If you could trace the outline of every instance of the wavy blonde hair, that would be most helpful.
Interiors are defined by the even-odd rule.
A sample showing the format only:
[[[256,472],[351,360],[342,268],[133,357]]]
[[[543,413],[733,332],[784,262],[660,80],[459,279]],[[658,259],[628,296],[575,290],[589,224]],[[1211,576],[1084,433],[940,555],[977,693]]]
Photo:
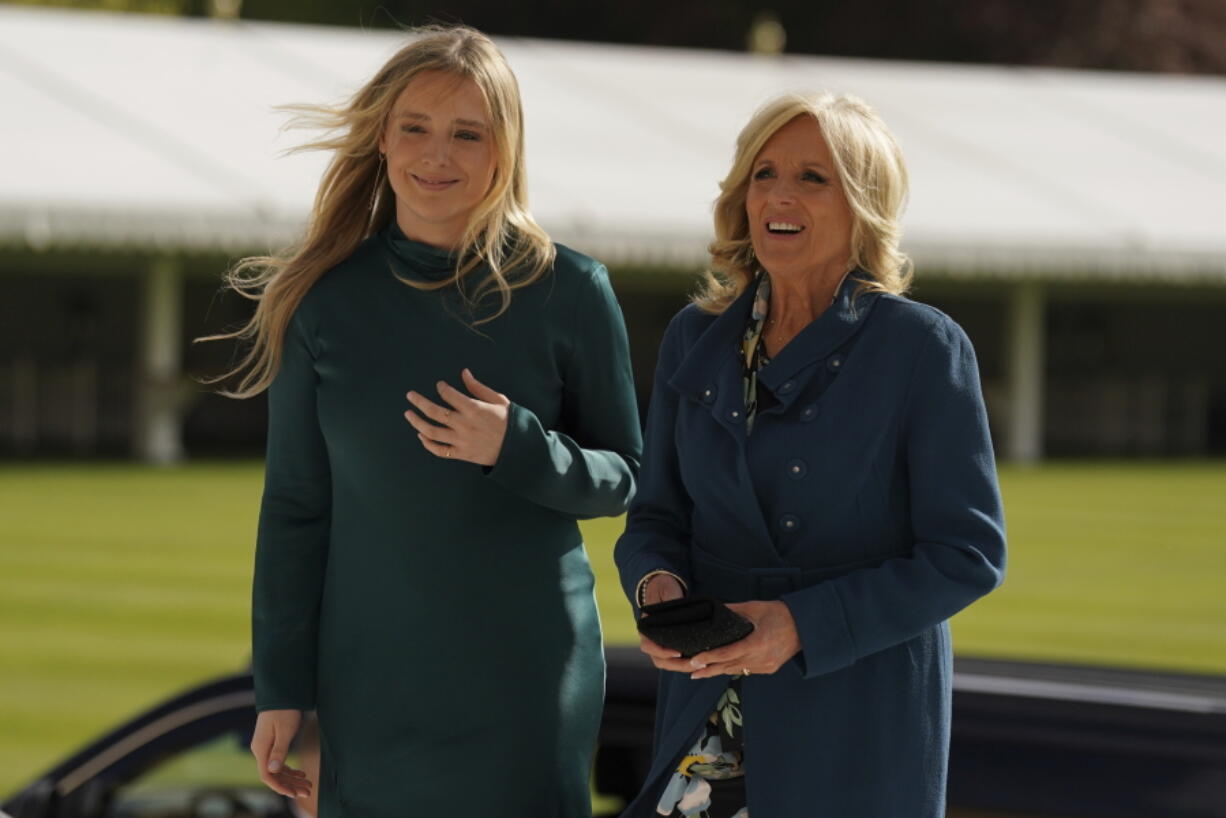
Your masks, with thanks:
[[[237,386],[221,393],[238,399],[257,395],[270,385],[279,367],[285,334],[292,315],[308,291],[326,272],[352,254],[363,240],[384,227],[395,215],[395,199],[377,146],[394,104],[405,87],[422,72],[442,72],[473,81],[484,97],[498,161],[489,190],[473,211],[459,245],[455,274],[442,281],[400,280],[423,291],[455,287],[472,306],[497,293],[499,308],[472,323],[491,321],[509,307],[512,291],[537,281],[551,270],[556,251],[548,236],[533,219],[528,209],[522,108],[517,80],[502,55],[490,39],[473,28],[432,26],[413,30],[414,40],[400,50],[347,102],[336,107],[304,105],[284,106],[297,114],[291,125],[323,129],[331,135],[293,150],[332,150],[332,158],[322,178],[302,242],[279,254],[244,258],[225,274],[227,286],[257,304],[251,319],[234,331],[198,339],[202,341],[232,339],[251,343],[235,367],[209,383],[238,378]],[[488,271],[469,294],[466,290],[466,278],[483,266]]]
[[[715,241],[708,247],[711,259],[702,289],[692,299],[699,308],[711,313],[720,313],[742,294],[759,271],[750,236],[746,199],[753,163],[767,141],[783,126],[799,116],[813,116],[831,152],[852,215],[851,252],[848,269],[862,268],[869,276],[857,292],[906,293],[912,278],[912,262],[898,249],[901,236],[900,217],[907,197],[908,177],[901,151],[879,115],[866,102],[849,95],[791,93],[772,100],[758,110],[738,136],[733,163],[714,206]]]

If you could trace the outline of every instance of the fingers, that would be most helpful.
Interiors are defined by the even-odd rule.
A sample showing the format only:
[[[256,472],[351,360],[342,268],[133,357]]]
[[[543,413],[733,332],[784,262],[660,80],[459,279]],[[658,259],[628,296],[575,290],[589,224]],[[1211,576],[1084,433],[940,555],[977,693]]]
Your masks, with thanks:
[[[441,458],[448,459],[452,459],[456,457],[456,452],[454,446],[434,441],[419,432],[417,436],[422,445],[429,453]]]
[[[753,670],[747,660],[744,664],[738,662],[707,665],[696,670],[693,665],[689,669],[691,680],[699,680],[724,675],[745,675],[745,670]]]
[[[679,673],[688,673],[693,670],[687,659],[661,659],[653,658],[652,662],[655,667],[662,670]]]
[[[488,467],[496,463],[504,441],[508,424],[509,400],[478,381],[467,368],[462,373],[466,386],[489,401],[470,397],[446,382],[439,381],[436,385],[442,403],[435,403],[414,390],[405,395],[414,408],[404,412],[405,419],[412,425],[425,449],[437,457],[464,461]]]
[[[283,774],[276,774],[270,773],[266,770],[261,773],[261,780],[268,788],[283,796],[290,797],[297,797],[292,785]]]
[[[766,664],[760,655],[760,646],[750,642],[752,635],[726,646],[695,655],[691,660],[691,679],[697,680],[723,675],[746,675],[746,671],[753,673],[773,673],[776,668],[765,669]]]
[[[455,456],[454,446],[459,442],[460,435],[452,425],[458,420],[456,410],[437,404],[414,391],[409,391],[406,397],[418,411],[406,410],[404,416],[417,432],[419,439],[427,450],[433,455],[444,458],[450,458]],[[436,422],[432,423],[427,418]]]
[[[688,660],[681,656],[680,652],[662,647],[640,634],[640,650],[649,657],[656,668],[673,672],[686,673],[693,671]]]
[[[406,396],[420,414],[437,424],[444,426],[452,426],[454,414],[464,415],[479,402],[507,405],[509,401],[506,397],[478,381],[467,367],[461,374],[462,381],[474,397],[467,395],[444,381],[436,382],[436,388],[443,404],[436,403],[415,391],[408,392]]]
[[[294,733],[287,729],[279,729],[274,731],[273,742],[268,757],[267,770],[271,773],[276,774],[282,772],[286,767],[285,763],[288,753],[290,744]]]
[[[761,635],[760,631],[756,630],[737,642],[697,654],[691,660],[691,678],[696,680],[722,675],[741,675],[745,669],[751,670],[762,665],[757,656]]]
[[[445,381],[439,381],[436,385],[440,398],[452,407],[458,412],[462,414],[467,410],[473,408],[475,404],[474,399],[453,387]]]
[[[458,437],[454,429],[446,426],[438,425],[429,422],[412,410],[406,410],[403,414],[420,436],[436,442],[451,445],[455,443]]]
[[[284,724],[278,725],[273,719],[262,719],[257,721],[257,726],[250,747],[256,759],[257,767],[262,782],[276,793],[288,797],[308,797],[311,790],[311,783],[306,777],[305,772],[296,769],[285,763],[289,744],[296,731]]]
[[[461,373],[463,382],[473,396],[481,400],[490,403],[501,404],[510,403],[504,394],[499,393],[480,382],[476,378],[467,367]]]
[[[447,427],[453,425],[455,416],[463,407],[452,408],[456,403],[446,398],[443,394],[443,387],[447,385],[441,382],[438,386],[440,394],[450,405],[446,406],[434,402],[415,391],[408,392],[406,396],[410,403],[417,409],[419,413],[437,424]],[[450,387],[446,388],[456,395],[461,394]],[[471,401],[471,399],[461,395],[465,401]]]
[[[262,721],[257,721],[257,725],[249,748],[255,757],[257,767],[261,780],[275,791],[279,791],[268,770],[269,754],[272,744],[272,731],[267,729]]]
[[[720,659],[712,659],[711,655],[717,651],[710,651],[694,656],[689,661],[690,666],[687,670],[693,679],[697,680],[722,675],[738,675],[752,664],[750,657],[746,655],[729,656],[725,653]]]
[[[692,661],[696,669],[717,664],[729,664],[742,659],[751,651],[751,645],[745,644],[752,638],[752,634],[743,639],[725,646],[700,653],[692,657]]]
[[[652,658],[671,659],[679,658],[683,655],[678,651],[662,647],[644,635],[640,635],[640,650]]]
[[[695,667],[692,678],[701,679],[723,674],[742,674],[747,670],[755,674],[768,675],[776,672],[802,649],[790,614],[782,602],[754,602],[742,604],[740,612],[754,620],[756,626],[753,632],[738,642],[696,655],[692,661]]]
[[[265,782],[272,789],[280,794],[288,797],[299,798],[310,797],[312,785],[305,772],[285,765],[280,772],[276,774],[270,774],[271,783],[266,778]]]
[[[652,660],[653,665],[659,669],[688,674],[695,680],[724,675],[741,675],[745,669],[753,670],[753,661],[748,655],[736,654],[716,662],[702,661],[699,656],[715,654],[715,650],[690,658],[685,658],[677,651],[664,648],[645,636],[640,635],[640,650]]]

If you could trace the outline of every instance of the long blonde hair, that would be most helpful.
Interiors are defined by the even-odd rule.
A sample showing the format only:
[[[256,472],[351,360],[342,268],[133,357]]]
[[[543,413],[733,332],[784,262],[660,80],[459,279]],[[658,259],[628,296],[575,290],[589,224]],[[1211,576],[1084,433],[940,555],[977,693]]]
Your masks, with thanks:
[[[310,288],[330,269],[352,254],[361,242],[395,218],[395,201],[377,145],[394,103],[411,80],[424,71],[442,72],[473,81],[484,97],[498,161],[489,191],[474,209],[460,241],[455,274],[441,281],[400,280],[424,291],[454,286],[473,305],[496,292],[500,306],[473,322],[477,324],[494,319],[508,308],[512,291],[537,281],[552,268],[556,248],[528,211],[522,108],[517,80],[491,39],[471,27],[431,27],[413,30],[414,40],[395,54],[354,96],[341,106],[285,106],[298,114],[293,124],[324,129],[333,135],[301,146],[294,150],[324,149],[334,153],[321,180],[302,242],[279,254],[244,258],[225,274],[228,287],[257,304],[251,319],[233,332],[209,336],[201,341],[231,339],[251,343],[235,367],[210,383],[240,377],[235,388],[221,393],[238,399],[257,395],[270,385],[279,367],[285,334],[292,315]],[[469,295],[463,286],[467,276],[482,266],[488,271]]]
[[[813,116],[831,152],[852,216],[850,269],[861,268],[869,276],[859,290],[899,294],[906,293],[912,278],[911,261],[898,249],[901,236],[900,220],[908,189],[907,171],[900,149],[878,114],[865,102],[851,95],[792,93],[774,99],[758,110],[738,136],[733,164],[722,184],[714,209],[715,241],[708,247],[711,259],[703,287],[692,301],[705,312],[720,313],[742,294],[759,271],[750,236],[746,199],[753,163],[765,143],[782,127],[801,115]]]

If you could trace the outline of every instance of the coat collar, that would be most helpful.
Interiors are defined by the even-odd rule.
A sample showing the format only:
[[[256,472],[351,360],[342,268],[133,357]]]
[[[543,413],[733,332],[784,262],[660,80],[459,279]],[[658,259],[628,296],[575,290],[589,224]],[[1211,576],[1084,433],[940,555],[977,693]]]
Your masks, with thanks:
[[[680,393],[709,406],[725,425],[740,426],[744,420],[732,414],[739,411],[743,415],[743,396],[740,389],[742,372],[740,345],[752,305],[755,287],[748,287],[726,310],[711,321],[692,344],[668,383]],[[759,374],[759,382],[771,391],[785,407],[802,391],[786,385],[811,373],[818,363],[829,358],[829,365],[839,366],[832,355],[860,328],[876,302],[876,293],[871,292],[855,295],[864,275],[857,269],[844,279],[830,308],[804,328]]]

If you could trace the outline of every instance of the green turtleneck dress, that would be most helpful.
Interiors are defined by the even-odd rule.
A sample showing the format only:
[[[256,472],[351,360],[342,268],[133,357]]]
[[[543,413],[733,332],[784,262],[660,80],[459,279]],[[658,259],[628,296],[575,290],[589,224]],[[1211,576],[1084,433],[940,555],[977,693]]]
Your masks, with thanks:
[[[634,490],[641,444],[624,324],[602,265],[560,245],[553,273],[514,294],[507,312],[490,322],[471,327],[455,287],[430,292],[411,288],[396,277],[441,280],[453,269],[447,253],[407,239],[393,222],[320,280],[302,301],[288,328],[280,369],[270,390],[266,481],[260,516],[253,599],[253,660],[258,709],[317,709],[323,736],[323,770],[319,784],[321,818],[401,818],[408,815],[473,815],[511,818],[590,815],[588,777],[602,705],[604,663],[591,571],[575,520],[623,513]],[[462,368],[512,401],[504,445],[493,468],[429,455],[404,417],[410,389],[441,403],[435,385],[441,379],[462,390]]]

